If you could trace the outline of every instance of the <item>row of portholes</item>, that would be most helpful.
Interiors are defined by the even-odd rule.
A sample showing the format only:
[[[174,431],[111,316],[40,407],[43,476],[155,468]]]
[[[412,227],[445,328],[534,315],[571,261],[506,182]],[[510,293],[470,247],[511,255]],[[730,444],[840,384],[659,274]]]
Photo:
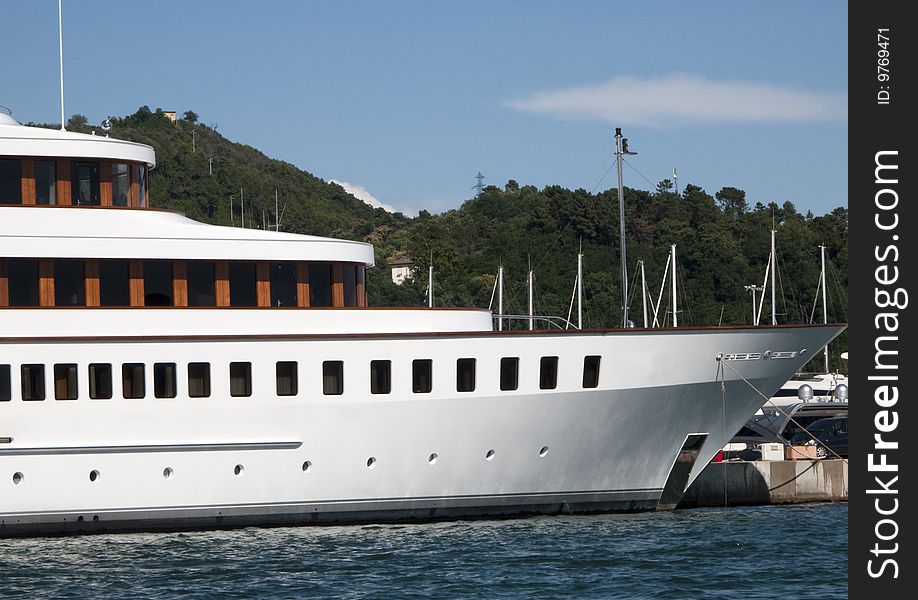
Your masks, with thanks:
[[[21,472],[15,472],[12,477],[13,484],[19,485],[24,479],[24,474]],[[93,469],[89,474],[89,481],[96,482],[101,476],[101,471]],[[245,469],[243,464],[237,464],[233,471],[236,476],[243,476]],[[377,462],[377,458],[371,456],[366,463],[367,469],[375,469]],[[166,467],[163,471],[162,476],[166,479],[170,479],[174,474],[174,470],[170,467]],[[440,456],[436,453],[432,453],[428,458],[428,463],[432,466],[438,462]],[[312,461],[305,461],[302,465],[302,471],[308,473],[312,471]],[[496,451],[492,449],[485,454],[485,461],[493,461],[496,456]],[[543,446],[539,452],[539,457],[544,458],[549,453],[549,446]]]

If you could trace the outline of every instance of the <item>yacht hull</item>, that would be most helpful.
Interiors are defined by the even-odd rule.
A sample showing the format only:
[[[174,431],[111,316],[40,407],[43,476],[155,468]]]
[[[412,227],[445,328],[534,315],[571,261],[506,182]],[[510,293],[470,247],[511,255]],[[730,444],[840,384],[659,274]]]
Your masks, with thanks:
[[[492,332],[356,335],[192,336],[0,338],[1,362],[13,363],[13,387],[20,386],[19,365],[77,363],[82,386],[76,400],[55,400],[51,375],[48,400],[0,402],[0,464],[0,536],[442,519],[563,513],[654,510],[688,439],[701,440],[681,492],[759,406],[815,353],[842,330],[843,326],[546,332]],[[112,399],[90,399],[85,389],[89,364],[110,363],[119,375],[121,362],[147,364],[147,397],[124,400],[117,380]],[[153,398],[152,365],[159,362],[177,363],[179,376],[177,398]],[[187,397],[186,363],[208,361],[212,380],[209,398]],[[299,362],[299,394],[278,397],[274,367],[279,360]],[[252,362],[252,396],[230,396],[229,363]],[[391,360],[391,392],[370,394],[370,362],[374,360]],[[343,394],[323,395],[322,362],[343,361]],[[412,360],[432,359],[434,384],[428,394],[412,390]],[[457,392],[457,359],[475,358],[476,370],[474,391]],[[518,389],[500,390],[500,364],[503,357],[519,357]],[[556,388],[540,389],[540,359],[558,356]],[[602,356],[597,388],[583,388],[584,356]]]

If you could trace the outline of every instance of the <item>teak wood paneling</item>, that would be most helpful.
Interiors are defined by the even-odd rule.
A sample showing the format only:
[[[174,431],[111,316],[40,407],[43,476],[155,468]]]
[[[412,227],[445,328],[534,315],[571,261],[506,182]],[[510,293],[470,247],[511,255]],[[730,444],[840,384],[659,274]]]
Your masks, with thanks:
[[[267,307],[271,306],[270,273],[270,264],[266,262],[258,262],[256,265],[256,284],[257,306],[262,307]]]
[[[9,296],[8,273],[6,260],[0,258],[0,307],[9,307]]]
[[[219,307],[230,307],[230,293],[229,270],[229,266],[227,261],[219,261],[215,263],[215,285],[216,305]]]
[[[297,292],[297,307],[309,307],[310,305],[309,273],[308,264],[300,262],[296,264]]]
[[[342,307],[345,305],[344,282],[344,266],[340,263],[334,263],[332,266],[332,307]]]
[[[87,259],[84,264],[84,281],[86,306],[91,307],[99,307],[101,304],[101,294],[99,268],[99,261],[95,259]]]
[[[187,261],[173,261],[172,267],[173,277],[173,305],[179,307],[188,307],[188,301]]]
[[[34,174],[34,159],[29,158],[25,158],[20,160],[21,168],[21,189],[22,203],[26,205],[32,205],[36,203],[36,186]]]
[[[100,161],[99,166],[100,200],[100,205],[108,207],[112,206],[112,161]]]
[[[69,160],[57,160],[56,165],[56,201],[58,205],[71,205],[72,198],[71,175],[71,164]]]
[[[130,305],[133,307],[140,307],[144,306],[144,298],[145,294],[144,290],[143,263],[139,260],[131,260],[129,263],[129,275]]]
[[[39,304],[43,307],[53,307],[55,303],[54,268],[54,261],[50,259],[40,259],[38,263],[39,277]]]

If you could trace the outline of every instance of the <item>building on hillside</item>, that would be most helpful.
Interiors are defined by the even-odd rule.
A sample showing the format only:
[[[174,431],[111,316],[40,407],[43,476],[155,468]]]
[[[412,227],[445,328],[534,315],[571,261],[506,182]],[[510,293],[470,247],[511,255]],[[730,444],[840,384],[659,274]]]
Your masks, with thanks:
[[[163,113],[168,119],[174,123],[177,121],[176,111],[163,111]]]
[[[412,258],[405,256],[399,256],[389,259],[387,262],[391,270],[391,275],[393,283],[400,285],[407,279],[412,279],[412,270],[415,263]]]

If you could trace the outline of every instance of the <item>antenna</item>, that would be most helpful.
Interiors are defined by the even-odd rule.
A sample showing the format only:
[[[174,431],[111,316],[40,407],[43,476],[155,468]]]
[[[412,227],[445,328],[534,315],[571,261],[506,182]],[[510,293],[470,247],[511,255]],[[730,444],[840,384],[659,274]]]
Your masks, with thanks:
[[[476,197],[482,193],[483,189],[483,181],[486,177],[479,171],[475,179],[477,179],[477,183],[470,189],[476,189]]]
[[[635,152],[630,152],[628,148],[628,139],[622,137],[621,128],[616,128],[615,135],[616,151],[615,151],[618,185],[618,194],[620,213],[620,230],[622,289],[622,314],[623,316],[622,327],[628,327],[628,284],[626,251],[624,205],[622,175],[622,159],[624,155],[629,155],[638,154]]]
[[[679,194],[678,179],[677,171],[675,167],[673,167],[673,172],[672,170],[674,182],[675,192],[677,195]]]
[[[61,107],[61,130],[65,132],[64,89],[63,64],[62,24],[62,0],[58,0],[59,18],[59,45],[60,67],[60,85]]]

